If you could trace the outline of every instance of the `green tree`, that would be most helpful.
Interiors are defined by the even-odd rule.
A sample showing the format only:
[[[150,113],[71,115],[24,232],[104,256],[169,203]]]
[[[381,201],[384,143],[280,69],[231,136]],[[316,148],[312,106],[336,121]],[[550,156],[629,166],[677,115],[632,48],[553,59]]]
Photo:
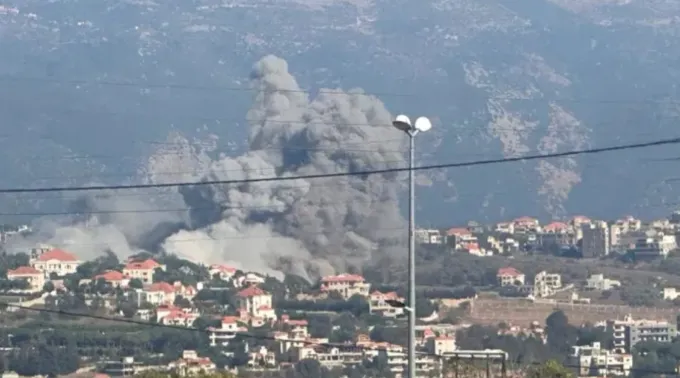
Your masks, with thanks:
[[[130,280],[128,286],[133,289],[142,289],[144,285],[143,286],[143,282],[140,279],[136,278],[134,278]]]
[[[527,372],[526,377],[529,378],[574,378],[575,376],[572,372],[559,362],[555,360],[550,360],[542,364],[536,366],[532,366]]]

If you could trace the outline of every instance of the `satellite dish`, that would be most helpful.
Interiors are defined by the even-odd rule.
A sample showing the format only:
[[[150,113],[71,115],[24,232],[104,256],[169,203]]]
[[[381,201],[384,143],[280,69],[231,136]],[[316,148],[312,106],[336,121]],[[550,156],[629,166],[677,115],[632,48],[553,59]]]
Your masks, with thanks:
[[[398,129],[405,132],[410,130],[412,126],[410,119],[408,116],[401,114],[403,115],[398,115],[394,121],[393,122],[393,126]]]
[[[426,117],[420,117],[416,119],[415,125],[415,129],[421,132],[425,132],[431,129],[432,127],[431,121]]]

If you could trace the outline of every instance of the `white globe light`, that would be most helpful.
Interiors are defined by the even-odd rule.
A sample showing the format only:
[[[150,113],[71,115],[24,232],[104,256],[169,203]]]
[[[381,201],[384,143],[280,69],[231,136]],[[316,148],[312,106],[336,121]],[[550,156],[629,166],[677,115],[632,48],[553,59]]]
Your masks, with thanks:
[[[393,126],[400,130],[405,131],[406,131],[410,130],[412,126],[411,123],[410,119],[408,116],[401,114],[403,115],[398,115],[394,121],[393,122]]]
[[[430,120],[426,117],[420,117],[416,119],[415,124],[415,129],[421,132],[425,132],[431,129],[432,128],[432,124]]]

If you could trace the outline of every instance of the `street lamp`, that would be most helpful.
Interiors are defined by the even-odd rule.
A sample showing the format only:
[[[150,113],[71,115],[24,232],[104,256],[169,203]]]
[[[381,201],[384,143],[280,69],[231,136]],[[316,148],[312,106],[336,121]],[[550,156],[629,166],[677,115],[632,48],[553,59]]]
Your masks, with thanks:
[[[394,127],[406,133],[409,137],[409,240],[408,263],[408,304],[410,311],[407,311],[408,315],[408,378],[415,378],[416,363],[415,354],[415,345],[416,341],[415,332],[416,315],[414,310],[416,301],[415,294],[416,283],[415,282],[415,194],[414,173],[413,169],[414,165],[414,138],[420,132],[425,132],[431,129],[432,125],[430,121],[427,117],[418,117],[413,125],[407,115],[398,115],[393,122]]]

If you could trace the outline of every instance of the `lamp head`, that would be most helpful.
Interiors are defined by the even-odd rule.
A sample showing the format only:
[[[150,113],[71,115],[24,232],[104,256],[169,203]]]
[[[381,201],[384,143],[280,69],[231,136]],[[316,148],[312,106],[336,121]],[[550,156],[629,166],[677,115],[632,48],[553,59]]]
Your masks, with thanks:
[[[402,131],[407,132],[412,129],[412,125],[410,119],[408,116],[401,114],[403,115],[398,115],[392,123],[394,127]]]
[[[425,132],[431,129],[432,128],[432,124],[430,120],[426,117],[420,117],[416,119],[414,128],[420,132]]]

